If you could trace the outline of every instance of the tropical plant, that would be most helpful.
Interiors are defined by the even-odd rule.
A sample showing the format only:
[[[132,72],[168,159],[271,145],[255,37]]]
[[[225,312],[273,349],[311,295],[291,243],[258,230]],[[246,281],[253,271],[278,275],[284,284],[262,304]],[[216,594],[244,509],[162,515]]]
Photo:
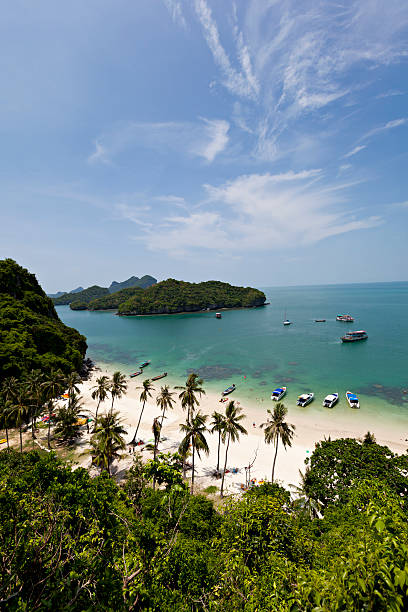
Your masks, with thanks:
[[[151,396],[151,391],[155,390],[149,378],[143,381],[143,382],[141,387],[136,387],[143,390],[140,395],[140,402],[142,402],[142,409],[139,418],[135,433],[132,439],[132,443],[136,442],[139,428],[147,399]]]
[[[307,481],[309,477],[310,469],[308,466],[303,474],[299,469],[299,484],[295,485],[291,484],[290,487],[296,495],[293,505],[296,511],[301,514],[306,514],[311,519],[317,518],[321,515],[322,507],[321,502],[308,494],[307,485]]]
[[[66,405],[62,405],[57,411],[56,416],[56,425],[54,431],[55,435],[59,437],[63,441],[71,444],[82,435],[81,428],[81,424],[79,421],[80,413],[83,412],[83,405],[81,402],[81,397],[75,394],[71,396],[70,402]]]
[[[225,460],[220,492],[220,496],[223,497],[224,482],[226,469],[229,446],[231,441],[235,442],[239,439],[239,435],[242,434],[246,435],[247,431],[240,422],[246,416],[241,413],[241,408],[235,406],[233,399],[227,403],[225,412],[224,431],[222,435],[223,440],[227,442],[225,454]]]
[[[217,467],[216,469],[219,473],[220,451],[221,441],[223,434],[224,430],[225,416],[221,413],[214,411],[211,416],[212,417],[211,426],[211,430],[210,428],[211,433],[218,432],[218,440],[217,461]]]
[[[42,410],[45,400],[45,391],[43,385],[44,379],[45,381],[44,374],[39,370],[32,370],[26,377],[26,381],[29,405],[29,414],[31,422],[31,429],[32,439],[35,439],[35,433],[36,421]]]
[[[107,398],[109,390],[109,379],[105,374],[96,380],[96,385],[92,388],[93,390],[91,395],[93,399],[98,401],[96,410],[95,415],[93,431],[94,432],[96,427],[96,423],[98,418],[98,413],[101,402],[104,402]]]
[[[5,430],[6,436],[7,446],[8,450],[10,448],[9,441],[9,427],[11,411],[11,407],[12,403],[8,400],[6,400],[4,396],[0,396],[0,428]]]
[[[45,381],[42,384],[45,391],[45,398],[47,399],[48,421],[48,429],[47,438],[48,448],[51,449],[50,440],[50,433],[51,423],[54,407],[55,409],[55,398],[59,397],[66,385],[66,379],[61,370],[52,370],[47,376]]]
[[[374,434],[369,431],[368,430],[363,439],[363,444],[376,444],[376,439]]]
[[[22,444],[22,427],[23,423],[27,418],[28,414],[27,399],[27,390],[25,386],[21,382],[17,388],[12,401],[10,408],[10,415],[15,424],[19,428],[20,446],[20,453],[23,449]]]
[[[195,453],[196,451],[200,459],[200,451],[204,451],[208,456],[209,452],[209,448],[204,434],[208,431],[205,424],[208,417],[200,412],[195,415],[192,420],[180,425],[180,429],[185,435],[180,444],[180,449],[182,453],[191,446],[192,450],[192,468],[191,493],[195,492],[194,491],[195,463]]]
[[[190,421],[195,409],[199,405],[199,401],[197,395],[201,396],[201,395],[205,394],[205,391],[202,387],[203,381],[196,373],[191,373],[188,377],[186,381],[185,386],[176,386],[175,388],[182,391],[179,395],[179,399],[181,400],[181,405],[183,409],[187,409],[187,421]]]
[[[110,475],[110,466],[114,459],[121,457],[120,451],[125,449],[126,445],[125,440],[123,437],[127,432],[122,426],[120,416],[118,412],[113,412],[110,410],[107,414],[103,414],[98,419],[95,432],[92,436],[90,441],[91,447],[90,452],[92,455],[92,462]]]
[[[288,410],[282,402],[278,402],[274,407],[273,412],[269,409],[266,410],[270,418],[268,418],[266,422],[261,424],[260,427],[264,429],[264,437],[267,444],[273,443],[275,447],[275,453],[272,467],[271,482],[274,482],[274,474],[279,442],[280,440],[285,448],[292,445],[292,439],[294,435],[295,426],[287,423],[285,420]]]
[[[83,381],[77,372],[71,372],[66,378],[66,387],[69,398],[69,404],[75,396],[75,394],[79,394],[80,390],[78,385]]]
[[[117,398],[120,399],[124,395],[125,395],[127,391],[127,387],[126,378],[120,371],[116,371],[113,375],[110,385],[110,391],[112,399],[111,407],[111,411],[113,411],[114,400]]]
[[[166,385],[161,388],[160,392],[156,398],[156,404],[161,408],[162,412],[161,426],[162,428],[166,410],[173,409],[173,405],[174,401],[173,396],[175,394],[169,391],[169,387],[170,386]]]

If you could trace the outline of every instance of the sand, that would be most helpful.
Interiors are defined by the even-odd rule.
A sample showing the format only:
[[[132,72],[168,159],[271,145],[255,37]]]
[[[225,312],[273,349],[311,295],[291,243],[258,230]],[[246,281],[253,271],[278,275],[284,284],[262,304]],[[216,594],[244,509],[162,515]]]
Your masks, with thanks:
[[[332,439],[346,437],[361,438],[369,430],[375,434],[378,443],[387,445],[395,452],[402,453],[406,451],[408,434],[407,422],[381,415],[374,422],[363,409],[353,410],[343,405],[332,409],[300,409],[295,406],[295,397],[289,401],[285,397],[284,402],[288,409],[287,421],[296,427],[292,448],[279,448],[274,478],[287,488],[300,482],[299,470],[304,471],[306,458],[310,456],[317,442],[328,437]],[[228,493],[239,493],[246,480],[245,467],[252,463],[251,477],[257,481],[270,480],[274,450],[274,446],[265,444],[263,432],[259,426],[267,417],[266,408],[273,408],[274,402],[243,402],[238,389],[230,396],[246,415],[242,422],[249,434],[241,436],[239,442],[230,445],[225,484]],[[115,400],[114,409],[120,413],[124,426],[127,431],[126,442],[132,441],[142,405],[139,399],[143,375],[128,380],[128,390],[125,396]],[[182,408],[176,391],[173,396],[176,400],[174,409],[167,412],[162,431],[162,441],[159,448],[161,452],[175,452],[182,438],[179,425],[185,421],[186,415]],[[218,435],[208,433],[207,437],[210,453],[196,460],[196,484],[202,489],[212,485],[219,487],[220,481],[213,476],[217,461]],[[170,379],[166,378],[154,383],[156,390],[146,404],[138,435],[146,442],[152,439],[152,423],[155,416],[160,416],[160,409],[156,404],[156,398],[161,386],[168,384],[172,387]],[[94,415],[96,403],[91,397],[91,392],[99,376],[113,374],[104,367],[93,371],[90,379],[82,384],[81,393],[85,407]],[[223,412],[226,405],[219,402],[220,396],[213,393],[208,393],[201,397],[199,410],[210,417],[214,410]],[[133,455],[127,452],[126,457],[115,463],[113,469],[119,479],[133,462]],[[89,467],[91,458],[82,455],[79,459],[79,464]],[[110,399],[100,406],[100,413],[109,410],[111,403]],[[221,465],[224,465],[225,447],[221,446]],[[137,448],[147,460],[152,453]],[[90,435],[85,435],[81,445],[85,447]],[[230,472],[237,467],[237,473]]]

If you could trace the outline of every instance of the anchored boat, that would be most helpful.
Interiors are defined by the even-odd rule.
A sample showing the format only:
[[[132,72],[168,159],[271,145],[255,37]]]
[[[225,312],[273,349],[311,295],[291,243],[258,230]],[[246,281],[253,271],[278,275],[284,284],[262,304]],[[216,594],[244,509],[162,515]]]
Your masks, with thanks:
[[[215,316],[217,319],[221,319],[222,317],[221,313],[219,312],[217,312]]]
[[[223,397],[224,396],[229,394],[235,390],[237,385],[233,384],[222,392]]]
[[[130,373],[130,378],[136,377],[137,376],[141,374],[142,374],[142,370],[141,369],[137,371],[131,374]]]
[[[139,366],[142,369],[150,364],[152,362],[149,360],[144,362]]]
[[[358,397],[353,393],[349,391],[346,392],[346,397],[349,404],[351,408],[355,408],[356,409],[360,408],[359,401]]]
[[[309,404],[314,398],[314,393],[306,393],[304,394],[303,394],[298,397],[297,404],[298,405],[303,407]]]
[[[336,318],[337,321],[346,322],[353,322],[354,320],[354,318],[350,315],[337,315]]]
[[[161,374],[151,378],[152,381],[156,381],[163,378],[167,376],[167,372],[165,372]]]
[[[339,394],[338,393],[334,393],[326,396],[323,402],[323,407],[332,408],[337,402],[339,398]]]
[[[286,393],[287,389],[287,387],[278,387],[272,392],[271,399],[275,401],[279,401]]]
[[[361,331],[351,331],[347,333],[342,337],[341,338],[342,342],[353,342],[367,339],[368,337],[367,332],[363,330],[359,330]]]

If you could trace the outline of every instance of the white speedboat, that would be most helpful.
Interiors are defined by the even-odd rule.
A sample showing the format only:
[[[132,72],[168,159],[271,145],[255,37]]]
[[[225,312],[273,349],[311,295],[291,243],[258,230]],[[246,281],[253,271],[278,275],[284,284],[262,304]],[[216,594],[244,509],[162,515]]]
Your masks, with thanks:
[[[286,394],[287,388],[288,387],[278,387],[272,392],[271,399],[275,401],[280,401],[281,398]]]
[[[346,392],[346,397],[349,404],[351,408],[355,408],[356,409],[360,408],[359,400],[357,396],[353,393],[349,391]]]
[[[304,394],[303,394],[298,397],[297,404],[298,405],[303,407],[309,404],[314,398],[314,393],[306,393]]]
[[[334,393],[326,396],[323,402],[323,407],[332,408],[337,402],[339,398],[339,394],[338,393]]]
[[[285,314],[284,318],[283,323],[284,326],[288,326],[291,325],[291,321],[287,318],[286,311],[285,309]]]

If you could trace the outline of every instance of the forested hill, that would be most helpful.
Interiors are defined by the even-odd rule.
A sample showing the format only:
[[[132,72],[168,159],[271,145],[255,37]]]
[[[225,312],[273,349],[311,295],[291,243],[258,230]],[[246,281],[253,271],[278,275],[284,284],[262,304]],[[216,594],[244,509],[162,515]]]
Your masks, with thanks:
[[[86,305],[93,300],[112,294],[121,290],[121,289],[135,287],[145,288],[157,283],[156,279],[149,275],[145,275],[141,278],[133,276],[122,282],[113,281],[109,288],[101,287],[96,284],[81,291],[72,292],[63,294],[58,297],[53,298],[53,303],[56,305],[67,305],[75,302],[75,309],[83,309],[87,307]]]
[[[135,295],[139,294],[144,292],[144,289],[140,287],[129,287],[108,295],[99,298],[94,300],[87,304],[87,308],[90,310],[98,310],[119,309],[120,304],[124,302]],[[78,309],[76,301],[70,305],[73,310]]]
[[[157,314],[170,314],[182,312],[191,312],[209,309],[249,307],[260,306],[264,304],[266,299],[264,293],[251,287],[238,287],[218,281],[210,281],[198,283],[192,283],[168,279],[150,287],[142,292],[137,293],[118,306],[119,314],[126,315]]]
[[[76,330],[66,326],[60,321],[51,299],[46,296],[35,276],[11,259],[0,260],[0,379],[11,376],[19,377],[23,372],[38,368],[47,371],[59,368],[67,373],[73,370],[80,370],[87,346],[85,337]]]

